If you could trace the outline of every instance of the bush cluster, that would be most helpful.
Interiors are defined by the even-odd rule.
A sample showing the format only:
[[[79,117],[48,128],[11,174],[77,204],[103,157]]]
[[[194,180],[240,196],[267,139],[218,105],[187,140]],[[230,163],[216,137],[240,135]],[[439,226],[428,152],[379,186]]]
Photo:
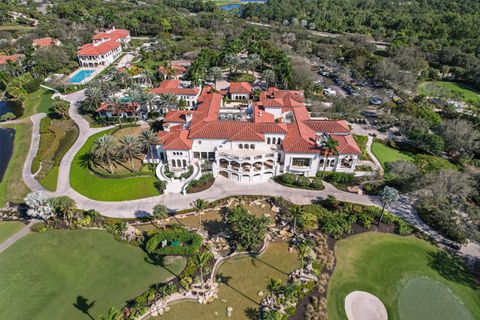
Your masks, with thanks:
[[[354,185],[356,183],[356,179],[354,175],[354,174],[349,173],[333,172],[328,172],[324,174],[324,179],[328,182],[341,185],[348,186]],[[317,172],[317,177],[321,177],[321,172]]]
[[[290,173],[285,173],[275,178],[277,182],[284,185],[293,187],[297,187],[307,189],[323,190],[324,186],[322,181],[320,177],[316,177],[312,179],[304,176],[298,176],[294,174]]]

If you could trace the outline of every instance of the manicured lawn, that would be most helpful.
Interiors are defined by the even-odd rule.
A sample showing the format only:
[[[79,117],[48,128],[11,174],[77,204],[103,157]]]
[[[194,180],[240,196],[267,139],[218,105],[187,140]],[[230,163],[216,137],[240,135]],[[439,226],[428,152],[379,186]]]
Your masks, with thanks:
[[[413,157],[409,154],[387,146],[377,141],[374,141],[371,146],[372,152],[379,161],[384,169],[385,167],[385,163],[392,162],[400,160],[404,160],[413,161]]]
[[[0,311],[0,319],[35,319],[62,320],[89,319],[88,315],[81,312],[75,305],[83,299],[87,300],[85,309],[95,320],[105,314],[110,306],[121,308],[125,302],[146,290],[150,285],[164,281],[183,270],[186,261],[182,258],[174,260],[171,265],[164,267],[151,264],[146,261],[147,255],[140,249],[117,241],[105,231],[93,230],[78,230],[76,231],[53,231],[31,234],[17,242],[0,255]]]
[[[458,319],[467,320],[473,320],[472,316],[462,303],[455,297],[447,287],[440,283],[429,278],[423,277],[409,279],[400,291],[399,300],[399,311],[401,319],[408,320],[414,320],[418,319],[429,320],[454,320]]]
[[[32,173],[37,173],[36,179],[48,190],[52,191],[56,190],[59,169],[58,167],[64,155],[74,143],[78,136],[78,128],[72,120],[63,120],[51,119],[48,117],[42,118],[40,129],[40,143],[38,152],[32,164]]]
[[[218,274],[224,279],[218,294],[219,298],[207,305],[201,305],[195,302],[187,302],[175,304],[169,312],[157,319],[161,320],[175,320],[192,319],[199,320],[222,319],[242,320],[247,319],[254,319],[250,316],[257,311],[262,297],[257,296],[260,289],[267,295],[266,285],[268,279],[272,277],[286,280],[289,273],[300,266],[295,252],[288,252],[288,244],[281,242],[270,243],[266,252],[261,256],[257,258],[249,257],[244,257],[226,261],[220,268]],[[226,318],[226,307],[233,307],[233,312],[230,318]],[[227,300],[221,303],[221,299]],[[214,315],[217,311],[218,316]]]
[[[94,200],[109,201],[117,201],[138,199],[160,195],[154,187],[154,183],[156,179],[155,175],[140,176],[121,178],[104,178],[94,175],[88,168],[82,158],[86,154],[91,150],[95,140],[104,135],[112,132],[114,128],[100,133],[90,137],[82,148],[78,152],[73,161],[70,173],[70,182],[72,187],[81,194]]]
[[[0,244],[19,231],[25,226],[23,223],[19,222],[4,222],[0,221]]]
[[[474,318],[480,318],[480,291],[478,287],[474,288],[470,281],[467,281],[460,270],[455,268],[451,263],[441,263],[439,259],[434,258],[440,253],[439,249],[427,242],[414,237],[404,237],[388,234],[370,232],[354,236],[337,243],[335,249],[337,260],[336,268],[329,284],[327,296],[328,319],[346,319],[344,308],[345,297],[351,292],[357,290],[367,291],[377,296],[386,306],[390,320],[400,319],[405,320],[411,319],[400,317],[398,306],[400,290],[408,279],[420,277],[426,277],[439,282],[446,286],[463,302]],[[432,305],[438,306],[443,302],[434,299],[438,295],[432,294],[424,298],[430,300]],[[435,318],[440,320],[449,318]]]
[[[466,102],[474,102],[472,103],[480,102],[480,93],[472,89],[467,86],[457,82],[437,81],[433,82],[428,82],[421,84],[418,88],[417,92],[424,95],[428,96],[448,98],[453,99],[458,99],[462,100]]]
[[[354,138],[360,148],[362,152],[360,159],[363,160],[367,160],[371,161],[371,160],[366,150],[366,145],[368,140],[368,136],[356,135],[354,135]]]
[[[21,203],[28,192],[30,191],[23,181],[22,174],[23,165],[26,159],[28,151],[30,147],[32,125],[25,123],[12,126],[6,126],[8,127],[16,129],[13,152],[4,176],[0,184],[0,207],[4,207],[7,201],[17,203]]]
[[[48,113],[53,101],[52,97],[53,93],[52,91],[42,88],[30,94],[25,98],[24,105],[24,112],[22,118],[28,117],[36,113]]]

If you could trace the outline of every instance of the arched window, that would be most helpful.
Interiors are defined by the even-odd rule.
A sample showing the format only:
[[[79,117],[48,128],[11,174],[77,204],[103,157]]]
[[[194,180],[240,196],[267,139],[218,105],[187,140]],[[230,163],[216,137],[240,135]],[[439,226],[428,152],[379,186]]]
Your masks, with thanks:
[[[243,149],[243,145],[241,144],[238,145],[239,149]]]
[[[250,149],[255,149],[255,144],[251,144],[250,147]]]
[[[183,161],[183,167],[187,167],[187,163],[185,159]]]
[[[249,149],[249,145],[247,144],[245,144],[244,147],[245,149]]]
[[[278,138],[277,143],[277,144],[281,144],[281,138]]]
[[[176,167],[176,162],[174,158],[172,161],[172,167]]]
[[[179,158],[177,161],[177,166],[180,167],[181,167],[181,161]]]
[[[274,144],[275,146],[276,142],[276,138],[272,138],[272,144]]]
[[[267,139],[267,144],[271,144],[271,140],[269,136]]]

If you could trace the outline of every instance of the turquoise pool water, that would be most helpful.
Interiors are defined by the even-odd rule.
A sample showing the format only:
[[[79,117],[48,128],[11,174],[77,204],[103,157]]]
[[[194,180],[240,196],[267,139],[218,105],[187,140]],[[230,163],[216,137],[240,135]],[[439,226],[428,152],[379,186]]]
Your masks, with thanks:
[[[223,5],[219,6],[220,8],[225,10],[230,11],[234,9],[239,9],[241,8],[241,4],[237,4],[231,4]],[[240,0],[243,4],[252,3],[264,3],[267,1],[265,0]]]
[[[96,70],[81,70],[75,74],[69,81],[71,83],[80,83],[84,80],[92,75],[95,71]]]

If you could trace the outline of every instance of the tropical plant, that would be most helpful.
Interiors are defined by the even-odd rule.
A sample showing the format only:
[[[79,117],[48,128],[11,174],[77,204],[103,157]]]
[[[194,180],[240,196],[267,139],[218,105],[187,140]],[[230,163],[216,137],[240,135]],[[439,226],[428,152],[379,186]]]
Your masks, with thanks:
[[[49,202],[54,211],[57,215],[62,215],[62,220],[71,224],[73,216],[74,213],[76,208],[76,204],[74,200],[67,196],[60,196],[58,197],[51,198],[50,197]]]
[[[267,282],[267,289],[273,294],[275,294],[279,292],[283,285],[283,281],[281,279],[273,278],[269,278]]]
[[[130,160],[131,166],[133,171],[136,171],[134,163],[134,159],[141,153],[140,150],[140,145],[138,139],[131,135],[125,135],[119,140],[120,144],[118,150],[118,154],[123,158],[127,158],[127,160]]]
[[[152,214],[153,218],[158,220],[161,219],[168,217],[169,212],[167,207],[165,205],[161,204],[154,206],[153,209]]]
[[[328,136],[328,138],[323,143],[322,147],[324,150],[324,159],[322,174],[322,178],[325,174],[326,168],[327,168],[328,156],[329,153],[337,154],[338,152],[337,148],[338,144],[338,141],[334,139],[330,136]]]
[[[92,148],[92,152],[95,158],[96,159],[102,161],[105,165],[105,163],[109,165],[110,173],[113,173],[113,169],[112,162],[116,156],[116,148],[115,143],[111,135],[105,135],[95,140],[94,144]]]
[[[115,95],[111,95],[113,96],[110,96],[109,101],[111,105],[112,109],[112,113],[117,115],[118,121],[121,126],[121,121],[122,117],[120,113],[122,109],[122,102],[121,98]]]
[[[198,213],[200,222],[200,228],[202,225],[202,221],[201,217],[202,213],[207,207],[208,203],[206,200],[201,199],[197,199],[191,204],[197,213]]]
[[[399,192],[395,188],[387,186],[385,186],[385,187],[380,195],[380,200],[383,202],[382,209],[378,225],[380,225],[383,219],[386,205],[390,205],[392,203],[397,201],[399,197]]]
[[[218,79],[222,76],[222,69],[219,67],[212,67],[209,72],[209,73],[210,78],[214,81],[215,89],[217,84]]]
[[[265,82],[266,82],[266,86],[267,88],[271,86],[273,84],[275,84],[276,76],[275,72],[273,70],[269,69],[268,69],[264,71],[262,76]]]
[[[296,227],[298,219],[301,218],[301,217],[304,212],[302,206],[301,206],[295,205],[297,206],[292,206],[289,211],[290,211],[290,215],[292,216],[293,220],[293,233],[296,234]]]
[[[259,250],[267,232],[270,221],[267,217],[263,216],[257,217],[251,213],[245,208],[241,206],[237,206],[233,208],[228,216],[228,221],[230,229],[233,235],[234,240],[237,245],[248,251],[255,250]]]
[[[301,242],[298,246],[297,251],[298,249],[298,254],[301,261],[301,267],[303,270],[304,266],[305,258],[310,254],[311,250],[311,248],[308,243],[304,242]]]
[[[152,149],[152,145],[154,145],[158,142],[156,134],[150,129],[145,129],[147,130],[142,131],[138,139],[144,151],[149,155],[150,159],[153,159]]]
[[[200,273],[200,277],[202,289],[204,286],[204,282],[203,271],[207,264],[210,258],[208,252],[197,252],[196,256],[195,254],[195,259],[194,261],[195,265],[199,271]]]
[[[82,106],[82,111],[87,112],[94,112],[101,103],[102,101],[102,91],[101,86],[98,85],[98,83],[93,83],[87,87],[85,91],[86,100],[84,104]]]
[[[110,307],[106,316],[104,318],[103,316],[99,319],[104,320],[119,320],[123,319],[122,314],[121,312],[114,307]]]
[[[52,218],[54,212],[47,198],[43,192],[30,192],[24,200],[29,209],[27,211],[27,215],[33,218],[38,218],[43,220],[48,225],[48,219]]]

